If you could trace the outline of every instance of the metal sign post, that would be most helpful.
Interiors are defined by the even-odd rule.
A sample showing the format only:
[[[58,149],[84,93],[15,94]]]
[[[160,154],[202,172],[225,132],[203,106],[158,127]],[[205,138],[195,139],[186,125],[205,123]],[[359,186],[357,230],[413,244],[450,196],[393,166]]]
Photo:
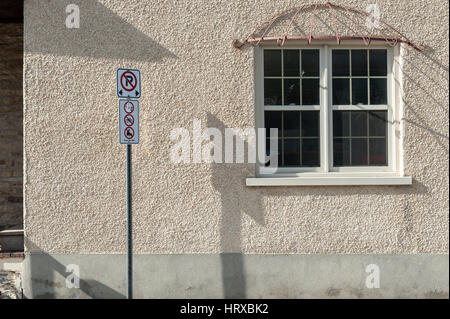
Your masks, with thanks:
[[[127,298],[132,300],[133,296],[133,256],[132,247],[133,249],[132,240],[132,145],[127,143],[127,284]]]
[[[127,199],[127,299],[133,299],[133,240],[132,217],[132,144],[139,144],[139,102],[136,100],[131,100],[131,97],[136,98],[141,98],[140,87],[141,82],[139,70],[125,69],[117,69],[117,95],[120,97],[126,97],[126,99],[119,100],[119,144],[127,144],[126,161],[126,177]]]

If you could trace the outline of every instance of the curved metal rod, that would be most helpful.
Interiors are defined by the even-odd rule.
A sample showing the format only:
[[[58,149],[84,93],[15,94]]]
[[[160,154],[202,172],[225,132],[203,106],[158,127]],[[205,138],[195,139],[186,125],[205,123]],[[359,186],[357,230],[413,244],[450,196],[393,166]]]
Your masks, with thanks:
[[[308,44],[311,44],[312,39],[326,39],[335,38],[338,44],[344,39],[362,39],[365,45],[370,45],[372,40],[379,41],[384,40],[388,45],[393,46],[399,43],[403,43],[411,46],[417,50],[422,51],[427,47],[423,44],[417,45],[402,35],[393,27],[382,19],[378,20],[392,32],[400,36],[386,36],[384,33],[379,36],[373,37],[369,34],[366,38],[361,30],[360,24],[355,19],[354,15],[350,15],[352,20],[357,26],[360,37],[350,36],[340,36],[338,30],[335,16],[333,8],[343,9],[347,11],[347,13],[359,14],[363,16],[370,16],[370,14],[361,10],[352,8],[347,6],[332,4],[330,1],[325,3],[315,3],[307,5],[304,5],[286,10],[275,15],[269,21],[265,22],[256,29],[242,42],[237,40],[233,40],[233,46],[238,49],[248,43],[258,45],[263,41],[269,40],[270,41],[276,40],[279,45],[283,46],[288,39],[304,39],[308,40]],[[312,33],[317,7],[324,7],[329,9],[335,32],[335,37],[325,36],[313,36]],[[289,36],[287,35],[294,21],[300,13],[305,7],[315,7],[311,21],[310,33],[308,37],[302,36]],[[295,13],[282,37],[265,37],[272,26],[279,18],[294,11]],[[261,37],[255,37],[255,34],[261,31],[265,29]]]

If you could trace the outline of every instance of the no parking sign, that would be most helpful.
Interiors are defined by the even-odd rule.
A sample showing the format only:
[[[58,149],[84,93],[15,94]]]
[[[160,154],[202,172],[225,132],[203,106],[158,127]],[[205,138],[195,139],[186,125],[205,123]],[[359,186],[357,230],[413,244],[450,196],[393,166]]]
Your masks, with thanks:
[[[141,86],[140,71],[135,69],[117,69],[117,93],[118,97],[123,98],[129,97],[130,98],[141,98]]]

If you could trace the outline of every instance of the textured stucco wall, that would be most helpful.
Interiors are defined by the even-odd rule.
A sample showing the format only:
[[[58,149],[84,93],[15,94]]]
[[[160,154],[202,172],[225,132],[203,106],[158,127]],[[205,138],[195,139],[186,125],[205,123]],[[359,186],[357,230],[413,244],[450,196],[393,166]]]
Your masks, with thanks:
[[[125,147],[117,142],[117,98],[115,94],[116,69],[122,66],[141,69],[143,83],[140,103],[141,144],[133,147],[134,175],[134,245],[136,253],[207,253],[230,252],[259,253],[448,253],[448,21],[448,3],[436,0],[393,1],[337,1],[363,10],[369,3],[379,3],[383,17],[408,38],[425,43],[429,47],[423,54],[406,47],[404,59],[404,172],[413,177],[413,186],[249,188],[245,187],[245,177],[254,174],[254,164],[172,164],[169,159],[170,131],[176,127],[192,128],[193,118],[201,119],[204,127],[252,127],[254,123],[253,49],[249,47],[239,52],[232,48],[230,40],[243,37],[274,13],[297,5],[298,1],[145,1],[131,0],[73,1],[25,0],[24,120],[25,156],[24,180],[26,249],[62,254],[95,253],[124,253],[126,228],[125,191]],[[76,1],[81,10],[81,29],[66,29],[65,24],[65,5]]]

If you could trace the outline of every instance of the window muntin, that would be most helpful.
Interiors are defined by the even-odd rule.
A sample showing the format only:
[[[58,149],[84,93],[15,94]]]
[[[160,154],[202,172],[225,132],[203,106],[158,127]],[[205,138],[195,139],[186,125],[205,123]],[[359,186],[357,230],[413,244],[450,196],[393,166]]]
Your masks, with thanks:
[[[264,85],[264,106],[274,106],[277,110],[268,110],[264,112],[265,128],[278,128],[278,167],[320,167],[320,132],[319,111],[293,110],[288,108],[294,106],[320,106],[320,51],[316,49],[265,49],[264,54],[264,65],[263,69]],[[268,154],[270,146],[268,138],[266,149]],[[265,135],[270,138],[268,130]]]
[[[266,143],[266,153],[269,154],[270,144],[270,139],[269,128],[278,128],[278,167],[320,167],[320,130],[319,111],[265,111],[264,114],[267,140]]]
[[[335,167],[348,166],[387,166],[387,111],[333,111],[333,164]]]
[[[370,111],[371,106],[388,105],[388,94],[387,49],[332,49],[332,93],[333,110],[332,114],[333,120],[333,167],[372,166],[388,166],[388,161],[388,111]],[[336,107],[347,105],[363,105],[367,109],[363,111],[359,110],[339,111]]]
[[[316,61],[320,61],[317,80],[320,85],[319,96],[320,105],[284,104],[284,92],[278,94],[283,96],[279,105],[266,104],[262,93],[261,100],[263,110],[260,123],[267,126],[265,122],[266,114],[270,117],[269,111],[316,111],[319,119],[317,140],[320,147],[313,150],[321,158],[312,165],[305,165],[301,153],[301,148],[297,142],[283,142],[291,137],[284,135],[283,128],[279,127],[279,166],[278,173],[289,173],[313,171],[320,172],[381,172],[394,171],[398,165],[393,162],[393,155],[397,156],[393,133],[394,114],[391,106],[392,100],[390,95],[392,90],[389,86],[394,83],[390,78],[393,59],[392,49],[379,48],[367,49],[324,46],[314,48],[321,53]],[[299,54],[290,52],[278,54],[279,68],[278,78],[292,78],[297,66],[302,70],[297,78],[306,78],[305,74],[310,75],[302,68],[301,59],[302,53],[312,49],[297,49]],[[334,127],[339,121],[347,123],[347,134],[337,133]],[[261,66],[266,59],[265,51],[295,51],[291,48],[285,49],[262,48]],[[285,145],[287,151],[299,157],[293,166],[288,153],[285,161],[283,152]],[[261,67],[263,81],[260,86],[264,88],[264,81],[273,77],[265,76],[264,67]],[[299,57],[300,61],[291,63],[286,57],[290,55]],[[297,89],[300,85],[300,95],[302,82],[296,82]],[[259,173],[264,174],[263,168]],[[295,137],[301,139],[300,135]]]
[[[306,50],[292,49],[265,49],[264,54],[264,105],[320,105],[320,89],[319,50],[311,49]]]
[[[332,49],[332,70],[333,92],[333,105],[387,105],[387,97],[388,93],[387,86],[387,49],[351,49]]]

